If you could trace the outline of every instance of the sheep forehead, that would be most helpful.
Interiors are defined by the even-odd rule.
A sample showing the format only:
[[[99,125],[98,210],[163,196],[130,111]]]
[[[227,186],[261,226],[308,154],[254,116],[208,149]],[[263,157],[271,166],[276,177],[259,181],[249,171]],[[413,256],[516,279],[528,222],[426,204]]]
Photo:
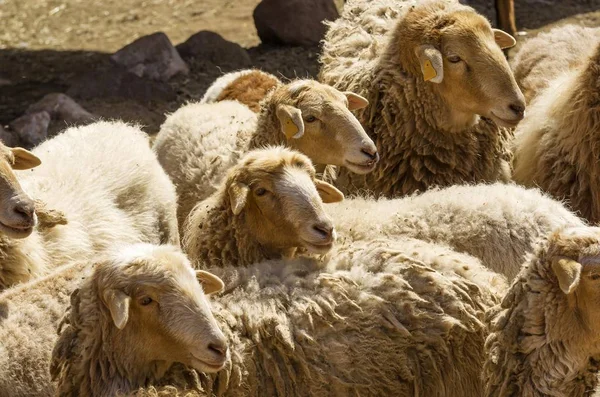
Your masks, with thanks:
[[[243,162],[242,167],[251,179],[259,177],[265,178],[271,175],[277,175],[282,173],[285,166],[290,165],[294,165],[296,162],[300,161],[310,166],[310,171],[314,172],[314,169],[310,160],[303,154],[283,148],[276,148],[272,149],[266,149],[247,157],[245,162]]]
[[[290,165],[287,165],[283,167],[283,172],[276,182],[276,188],[279,193],[287,197],[298,198],[301,196],[306,197],[316,197],[318,194],[312,178],[306,171]]]

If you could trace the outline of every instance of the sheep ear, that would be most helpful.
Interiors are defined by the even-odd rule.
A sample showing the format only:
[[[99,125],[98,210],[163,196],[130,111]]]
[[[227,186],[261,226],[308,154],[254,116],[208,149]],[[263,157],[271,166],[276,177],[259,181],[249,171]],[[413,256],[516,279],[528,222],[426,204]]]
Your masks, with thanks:
[[[443,59],[440,51],[431,45],[422,45],[416,48],[416,54],[419,60],[422,73],[425,81],[430,81],[436,83],[442,83],[444,74],[443,69]]]
[[[343,193],[329,183],[319,180],[315,180],[315,185],[320,196],[324,204],[325,203],[331,203],[343,201],[344,197]]]
[[[62,211],[57,210],[49,209],[43,201],[39,200],[34,200],[35,210],[38,220],[40,227],[45,228],[50,228],[54,227],[58,225],[64,225],[68,223],[66,216]]]
[[[230,197],[231,207],[234,215],[240,214],[246,204],[248,194],[250,190],[248,186],[244,184],[238,182],[234,182],[229,188],[228,192]]]
[[[30,169],[40,165],[41,161],[39,158],[29,151],[19,147],[10,149],[14,157],[14,163],[12,166],[13,169],[20,170]]]
[[[579,262],[566,258],[560,258],[554,260],[552,263],[552,269],[556,275],[561,289],[565,294],[569,294],[575,290],[579,283],[581,274],[582,266]]]
[[[494,37],[496,42],[500,47],[502,49],[510,48],[516,45],[516,40],[514,37],[507,33],[501,30],[497,29],[492,29],[494,34]]]
[[[345,95],[348,101],[348,109],[350,110],[354,110],[361,109],[367,107],[369,103],[367,99],[359,95],[352,92],[344,92]]]
[[[124,328],[128,320],[129,314],[129,309],[131,298],[123,292],[119,290],[109,289],[104,292],[104,299],[110,311],[113,320],[116,327],[120,330]]]
[[[196,270],[196,276],[203,288],[204,293],[208,295],[217,293],[222,291],[225,286],[223,281],[217,276],[211,273],[201,270]]]
[[[279,120],[281,125],[281,129],[287,139],[297,139],[303,136],[304,132],[304,123],[302,119],[302,115],[300,110],[292,106],[282,104],[277,106],[276,115]]]

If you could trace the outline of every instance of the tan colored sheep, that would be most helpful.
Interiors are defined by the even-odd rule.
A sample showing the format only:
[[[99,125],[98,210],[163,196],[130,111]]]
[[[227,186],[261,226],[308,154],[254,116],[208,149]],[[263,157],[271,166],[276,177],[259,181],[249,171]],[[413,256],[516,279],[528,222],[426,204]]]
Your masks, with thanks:
[[[208,89],[204,97],[202,98],[201,103],[209,103],[227,100],[235,100],[247,106],[251,110],[257,114],[260,110],[260,103],[267,95],[272,90],[283,84],[277,77],[268,73],[255,69],[251,69],[228,73],[222,76],[215,81]]]
[[[514,180],[526,186],[538,186],[560,200],[564,200],[570,208],[593,224],[600,222],[600,187],[598,183],[600,176],[600,135],[600,107],[598,103],[598,92],[600,88],[600,35],[598,35],[593,46],[589,42],[577,41],[570,44],[587,47],[593,47],[591,55],[581,67],[575,67],[556,77],[546,90],[539,95],[532,105],[526,118],[517,128],[515,141]],[[564,40],[572,40],[574,36],[566,35]],[[561,29],[553,33],[561,38]]]
[[[309,258],[263,262],[246,268],[231,267],[215,270],[227,284],[225,293],[212,299],[213,313],[230,343],[232,363],[216,374],[200,374],[193,395],[245,397],[250,396],[376,396],[481,397],[483,389],[479,374],[484,360],[483,345],[487,333],[483,322],[485,310],[500,301],[494,296],[507,288],[503,277],[489,271],[472,257],[456,253],[444,247],[410,239],[397,239],[363,242],[343,247],[322,263]],[[189,387],[193,377],[179,369],[183,385]],[[160,388],[139,392],[138,396],[156,396]],[[177,374],[171,374],[171,386],[179,386]]]
[[[490,312],[489,319],[491,333],[486,342],[486,353],[488,357],[483,372],[486,384],[485,395],[490,397],[511,396],[558,396],[581,397],[591,395],[596,387],[600,355],[600,313],[597,305],[600,300],[600,228],[567,228],[554,233],[542,242],[529,262],[521,271],[503,300],[500,308]]]
[[[316,179],[314,168],[308,158],[300,153],[283,147],[274,147],[249,152],[230,170],[218,189],[212,196],[197,204],[190,214],[184,226],[182,245],[196,267],[210,267],[231,265],[244,266],[267,259],[293,257],[298,247],[317,253],[325,253],[330,250],[335,239],[335,231],[331,220],[325,212],[322,203],[342,201],[343,196],[336,188],[325,182]]]
[[[343,93],[327,86],[311,80],[297,80],[281,86],[270,92],[261,104],[261,111],[258,116],[246,106],[233,101],[199,104],[188,104],[169,116],[161,128],[154,145],[160,162],[176,186],[179,199],[178,218],[181,227],[194,205],[214,193],[228,169],[235,165],[241,156],[250,150],[271,145],[284,145],[304,153],[316,164],[330,164],[348,167],[353,172],[362,173],[371,172],[379,158],[374,144],[350,110],[366,105],[364,99],[351,93]]]
[[[594,50],[600,38],[600,28],[588,28],[577,25],[566,25],[555,28],[548,32],[544,32],[524,42],[513,58],[511,64],[516,80],[523,92],[528,104],[548,87],[549,83],[566,71],[584,66]]]
[[[204,294],[217,291],[224,286],[219,278],[202,271],[194,272],[185,256],[175,247],[140,244],[124,248],[92,264],[83,262],[64,266],[51,275],[13,288],[0,295],[0,397],[71,396],[113,396],[118,392],[128,392],[158,380],[171,363],[179,361],[206,372],[214,372],[222,367],[229,353],[223,336],[211,314],[209,305]],[[64,314],[72,291],[71,308],[59,338],[56,333],[57,326]],[[58,391],[52,383],[49,369],[58,381]],[[204,288],[204,293],[196,281],[197,276]]]
[[[525,109],[524,100],[501,49],[516,44],[512,36],[491,27],[488,21],[471,8],[454,1],[423,1],[418,3],[395,0],[354,0],[347,3],[341,17],[331,24],[324,41],[319,80],[340,90],[350,90],[368,98],[369,105],[356,114],[366,130],[376,144],[382,159],[372,173],[354,176],[342,169],[336,183],[345,194],[367,188],[377,196],[392,197],[425,190],[434,186],[440,187],[468,182],[509,181],[511,153],[507,146],[512,136],[511,130],[503,127],[514,127],[523,117]]]
[[[176,199],[174,187],[158,162],[149,145],[147,135],[138,128],[119,122],[99,122],[82,127],[73,127],[40,145],[30,153],[20,149],[0,148],[0,173],[4,188],[0,190],[0,229],[0,255],[3,259],[0,269],[0,289],[46,274],[54,267],[76,260],[87,261],[117,243],[149,242],[178,244],[178,231],[175,217]],[[40,224],[36,227],[31,199],[23,191],[35,199],[35,210]],[[30,170],[12,172],[11,167],[18,169],[37,165],[43,163]]]

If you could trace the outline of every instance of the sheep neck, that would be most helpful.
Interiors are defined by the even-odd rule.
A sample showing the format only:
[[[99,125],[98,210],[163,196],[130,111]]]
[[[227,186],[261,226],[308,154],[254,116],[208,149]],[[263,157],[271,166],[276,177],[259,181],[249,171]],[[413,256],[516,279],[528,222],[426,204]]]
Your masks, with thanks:
[[[26,282],[33,278],[39,277],[47,273],[48,263],[48,256],[43,244],[41,235],[37,230],[33,230],[31,235],[22,239],[15,239],[4,236],[0,236],[0,262],[2,263],[0,273],[0,291],[5,288],[15,284]]]

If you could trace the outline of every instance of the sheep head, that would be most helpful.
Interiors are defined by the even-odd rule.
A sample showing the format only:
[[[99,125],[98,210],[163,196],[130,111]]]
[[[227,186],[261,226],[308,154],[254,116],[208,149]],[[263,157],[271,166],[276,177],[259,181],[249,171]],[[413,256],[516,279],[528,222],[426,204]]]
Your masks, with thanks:
[[[37,222],[34,202],[23,190],[13,170],[23,170],[33,168],[41,164],[41,160],[32,153],[22,148],[9,148],[0,142],[0,203],[0,231],[10,238],[24,238],[30,235]]]
[[[557,232],[551,237],[546,260],[549,264],[556,279],[556,286],[566,297],[569,307],[577,311],[577,317],[581,322],[581,326],[597,335],[600,331],[600,288],[600,228],[592,227],[581,227],[579,228],[569,228]]]
[[[140,368],[147,368],[157,362],[169,364],[180,362],[203,372],[216,372],[224,366],[229,356],[228,345],[212,314],[206,295],[223,290],[223,282],[216,276],[204,271],[194,271],[185,255],[172,246],[155,246],[147,244],[137,244],[121,251],[113,262],[97,268],[94,277],[105,324],[102,326],[112,329],[110,346],[121,356],[134,361],[130,363]]]
[[[335,232],[332,221],[325,212],[322,203],[342,201],[344,195],[333,186],[315,178],[315,170],[309,159],[300,153],[281,147],[250,151],[230,172],[226,184],[227,197],[234,216],[243,217],[250,232],[261,245],[278,249],[304,247],[313,252],[324,253],[330,250],[335,239]]]
[[[497,29],[492,29],[488,21],[471,8],[458,3],[438,0],[425,2],[411,8],[397,25],[388,50],[404,68],[408,72],[430,84],[434,92],[439,95],[449,112],[451,123],[458,129],[463,129],[475,123],[478,115],[491,119],[500,126],[513,127],[524,117],[525,101],[501,49],[512,47],[516,43],[513,37],[506,33]]]
[[[373,170],[379,159],[376,146],[351,111],[365,107],[369,104],[365,98],[350,92],[342,92],[313,80],[299,80],[277,87],[267,99],[268,105],[276,116],[276,123],[289,146],[305,154],[315,163],[344,166],[354,173],[364,174]]]

